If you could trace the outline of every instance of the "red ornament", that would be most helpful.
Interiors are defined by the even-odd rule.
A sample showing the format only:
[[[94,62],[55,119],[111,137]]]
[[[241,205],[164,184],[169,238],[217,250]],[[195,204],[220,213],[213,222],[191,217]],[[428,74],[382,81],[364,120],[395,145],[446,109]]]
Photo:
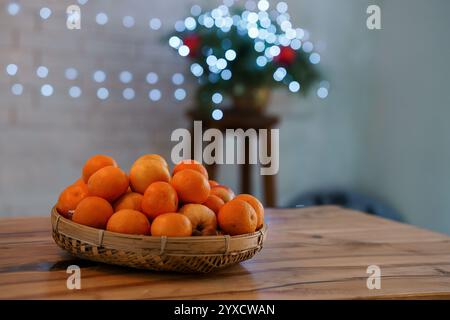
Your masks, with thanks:
[[[281,47],[280,48],[280,53],[279,55],[274,57],[274,61],[280,64],[286,65],[290,65],[295,61],[296,55],[296,51],[290,47],[289,46],[287,47],[283,46]]]
[[[184,45],[186,45],[189,49],[189,56],[194,57],[195,57],[198,55],[201,44],[201,38],[196,34],[189,34],[191,35],[187,35],[183,40]]]

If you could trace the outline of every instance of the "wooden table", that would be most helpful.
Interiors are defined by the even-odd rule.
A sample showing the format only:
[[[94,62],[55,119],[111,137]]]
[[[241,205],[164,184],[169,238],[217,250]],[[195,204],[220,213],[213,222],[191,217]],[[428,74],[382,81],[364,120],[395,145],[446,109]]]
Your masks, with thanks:
[[[254,259],[213,274],[201,275],[190,275],[148,272],[94,263],[73,258],[55,245],[50,235],[50,217],[0,219],[0,299],[20,298],[29,299],[80,299],[150,299],[154,298],[207,299],[350,299],[373,298],[450,298],[450,237],[411,226],[382,219],[354,211],[329,206],[304,209],[267,209],[269,232],[265,247]],[[73,264],[79,265],[81,269],[81,290],[67,290],[66,285],[66,267]],[[379,265],[382,273],[380,290],[369,290],[366,286],[368,265]]]

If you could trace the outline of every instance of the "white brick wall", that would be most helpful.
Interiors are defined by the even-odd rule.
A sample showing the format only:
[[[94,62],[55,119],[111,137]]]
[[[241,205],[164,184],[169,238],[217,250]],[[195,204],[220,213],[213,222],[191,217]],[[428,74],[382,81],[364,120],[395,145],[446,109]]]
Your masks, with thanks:
[[[21,10],[17,16],[7,15],[6,7],[10,1],[0,0],[0,215],[29,215],[46,214],[62,188],[78,177],[84,160],[92,154],[102,152],[111,154],[127,169],[135,157],[145,152],[158,152],[168,157],[170,153],[170,133],[175,128],[186,125],[184,115],[189,100],[179,103],[173,97],[174,86],[170,80],[173,72],[184,72],[183,64],[172,62],[175,56],[167,46],[162,44],[160,39],[186,11],[188,5],[176,5],[179,1],[165,1],[176,9],[163,6],[154,11],[155,2],[143,1],[90,1],[82,7],[82,31],[68,31],[65,26],[65,8],[77,1],[15,1],[21,5]],[[164,99],[158,102],[148,100],[148,92],[152,87],[162,90]],[[95,69],[107,71],[107,80],[99,85],[91,79]],[[101,27],[95,23],[95,15],[102,10],[110,16],[107,25]],[[156,31],[149,29],[148,20],[154,17],[163,18],[163,29]],[[133,82],[125,85],[118,80],[119,72],[127,70],[133,74]],[[150,85],[145,82],[145,76],[150,71],[158,72],[160,79],[157,85]],[[40,86],[46,83],[52,84],[55,93],[50,97],[41,97]],[[77,80],[67,80],[63,74],[67,67],[75,67],[79,72]],[[95,96],[98,87],[107,87],[111,94],[106,101],[101,101]],[[68,90],[73,84],[82,88],[82,96],[76,100],[68,96]],[[5,66],[12,62],[19,66],[19,73],[12,78],[5,73]],[[135,88],[136,96],[132,101],[123,100],[122,90],[127,87]],[[122,18],[126,15],[134,16],[136,23],[132,29],[122,27]],[[15,83],[21,83],[25,88],[22,96],[13,96],[9,88]],[[36,77],[36,68],[41,65],[45,66],[50,70],[46,80]],[[39,16],[39,9],[45,6],[52,10],[51,18],[44,21]]]
[[[191,103],[191,97],[180,103],[173,99],[174,86],[170,80],[173,73],[185,70],[185,64],[165,45],[161,44],[161,37],[172,28],[177,19],[184,18],[193,3],[208,3],[212,5],[221,1],[167,0],[90,0],[82,7],[82,30],[76,31],[65,30],[64,9],[76,0],[14,0],[21,4],[22,10],[15,18],[8,15],[4,7],[12,0],[0,0],[0,215],[45,215],[54,203],[60,190],[78,177],[84,160],[94,153],[109,153],[126,169],[137,155],[148,152],[160,153],[169,158],[171,148],[170,133],[175,128],[189,126],[183,114]],[[348,186],[355,182],[357,151],[353,147],[359,138],[353,130],[359,110],[366,106],[354,102],[366,98],[361,88],[367,87],[366,75],[360,72],[372,56],[364,56],[359,64],[354,64],[344,43],[368,43],[357,27],[365,6],[358,0],[343,3],[326,0],[327,10],[315,0],[300,1],[292,0],[289,2],[292,19],[313,31],[314,38],[328,41],[328,51],[321,56],[331,70],[330,77],[336,84],[335,95],[325,102],[319,100],[312,95],[307,99],[291,98],[284,92],[274,94],[272,110],[282,115],[284,121],[281,127],[281,165],[278,179],[281,204],[285,203],[301,191],[322,186]],[[225,166],[220,171],[220,179],[235,189],[238,185],[236,168]],[[106,82],[100,85],[92,81],[92,74],[98,68],[109,73]],[[133,84],[125,85],[117,80],[121,70],[128,70],[134,74]],[[136,98],[129,103],[121,97],[122,89],[129,86],[136,89]],[[38,91],[43,83],[53,84],[55,92],[52,97],[42,97]],[[164,98],[158,102],[150,102],[147,92],[152,88],[160,88]],[[21,71],[14,77],[7,76],[3,70],[8,63],[17,63]],[[71,99],[66,92],[72,84],[79,86],[83,92],[82,98]],[[160,77],[158,85],[149,85],[144,81],[148,71],[156,71]],[[136,26],[128,30],[122,26],[122,18],[125,14],[135,16]],[[149,30],[148,21],[154,17],[161,18],[164,27],[160,31]],[[105,101],[99,101],[96,96],[96,89],[103,86],[108,87],[111,96]],[[97,26],[94,16],[101,11],[107,13],[110,19],[106,26]],[[10,93],[10,86],[17,82],[24,84],[24,94],[18,98]],[[80,72],[77,80],[68,80],[63,76],[66,67],[74,67]],[[47,79],[38,79],[34,71],[40,65],[45,65],[50,71]],[[46,21],[42,21],[38,13],[42,6],[50,7],[54,14]],[[336,12],[345,12],[346,17],[358,16],[346,25]],[[355,85],[341,86],[349,79]],[[188,93],[192,93],[192,85],[185,85]]]

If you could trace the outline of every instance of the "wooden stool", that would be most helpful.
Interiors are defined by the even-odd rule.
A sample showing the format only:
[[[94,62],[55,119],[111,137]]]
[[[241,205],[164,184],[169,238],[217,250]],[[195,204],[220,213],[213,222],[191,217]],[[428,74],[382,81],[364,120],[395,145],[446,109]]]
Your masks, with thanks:
[[[217,129],[224,133],[228,129],[243,129],[244,131],[248,129],[254,129],[258,132],[259,129],[267,129],[269,133],[268,136],[268,143],[267,147],[270,151],[270,130],[279,122],[279,118],[276,116],[253,112],[246,112],[234,109],[222,111],[224,114],[222,120],[212,120],[211,115],[196,110],[192,110],[187,113],[188,117],[192,120],[192,126],[194,121],[202,121],[203,131],[212,128]],[[247,138],[244,146],[246,158],[245,164],[239,165],[241,173],[240,182],[240,193],[252,193],[252,187],[251,166],[248,162],[249,146]],[[276,206],[276,190],[275,175],[262,175],[264,198],[264,205],[270,207]],[[214,179],[216,176],[217,167],[214,163],[213,165],[206,165],[210,179]],[[193,126],[190,133],[193,137]]]

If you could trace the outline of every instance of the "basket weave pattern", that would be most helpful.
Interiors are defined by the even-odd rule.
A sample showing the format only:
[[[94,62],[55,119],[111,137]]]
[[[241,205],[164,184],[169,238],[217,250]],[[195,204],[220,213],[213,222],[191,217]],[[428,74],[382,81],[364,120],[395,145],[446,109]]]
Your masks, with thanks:
[[[77,257],[94,261],[143,269],[159,271],[171,271],[187,273],[207,273],[251,258],[261,250],[267,233],[267,228],[265,224],[262,229],[254,233],[237,236],[168,237],[139,236],[114,233],[77,224],[63,217],[53,208],[51,216],[53,238],[57,245]]]

